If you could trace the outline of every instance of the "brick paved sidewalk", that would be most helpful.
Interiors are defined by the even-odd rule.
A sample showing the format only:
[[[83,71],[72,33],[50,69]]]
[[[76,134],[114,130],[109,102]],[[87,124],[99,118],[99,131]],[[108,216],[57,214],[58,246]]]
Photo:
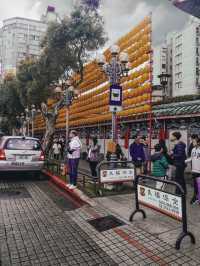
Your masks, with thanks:
[[[160,239],[156,236],[141,229],[137,226],[129,224],[125,220],[125,225],[101,232],[97,231],[88,221],[112,214],[99,204],[95,207],[84,206],[78,209],[68,211],[64,211],[57,206],[50,197],[45,194],[36,184],[27,182],[21,185],[27,190],[21,198],[16,194],[14,199],[1,199],[0,216],[0,228],[1,260],[3,266],[16,265],[82,265],[122,265],[199,265],[199,261],[192,259],[190,255],[185,255],[181,252],[177,252],[172,245]],[[12,189],[20,184],[0,183],[0,189],[7,187],[7,188]]]

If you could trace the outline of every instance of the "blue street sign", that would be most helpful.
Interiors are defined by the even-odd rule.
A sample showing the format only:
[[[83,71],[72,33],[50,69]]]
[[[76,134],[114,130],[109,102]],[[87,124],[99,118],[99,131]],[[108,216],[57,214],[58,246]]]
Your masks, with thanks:
[[[111,85],[110,88],[109,104],[110,106],[121,107],[122,105],[122,87],[120,85],[116,84],[115,85]]]

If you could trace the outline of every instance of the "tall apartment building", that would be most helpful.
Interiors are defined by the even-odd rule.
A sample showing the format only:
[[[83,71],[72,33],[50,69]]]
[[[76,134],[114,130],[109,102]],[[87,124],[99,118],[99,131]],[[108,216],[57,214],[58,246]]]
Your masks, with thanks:
[[[166,73],[167,63],[167,49],[165,44],[163,44],[158,46],[153,49],[153,84],[155,85],[159,85],[160,83],[160,81],[158,77],[162,72]]]
[[[40,44],[43,37],[45,33],[47,28],[47,24],[43,22],[35,20],[23,18],[15,17],[16,18],[11,18],[3,21],[3,26],[0,31],[1,41],[1,72],[3,76],[8,72],[16,73],[16,68],[20,61],[26,58],[27,56],[35,58],[39,56],[41,49]]]
[[[200,32],[200,22],[193,21],[189,23],[182,32],[174,34],[173,41],[173,96],[176,96],[192,94],[198,94],[200,91]]]
[[[156,77],[158,74],[163,72],[167,73],[171,75],[168,86],[167,93],[168,95],[173,97],[187,95],[196,94],[200,93],[200,19],[191,19],[181,32],[172,32],[168,34],[164,44],[154,49],[154,69],[153,74],[155,77],[153,81],[154,85],[160,84],[159,80]],[[166,68],[162,67],[166,64]],[[165,54],[165,56],[162,55]]]
[[[43,38],[47,29],[48,23],[54,21],[58,19],[58,15],[55,11],[55,8],[51,6],[47,6],[46,14],[42,16],[41,20],[36,20],[24,18],[16,17],[4,20],[3,22],[3,26],[0,30],[0,74],[2,78],[8,73],[16,74],[16,69],[18,65],[21,61],[27,57],[37,58],[41,52],[41,47],[40,45]]]

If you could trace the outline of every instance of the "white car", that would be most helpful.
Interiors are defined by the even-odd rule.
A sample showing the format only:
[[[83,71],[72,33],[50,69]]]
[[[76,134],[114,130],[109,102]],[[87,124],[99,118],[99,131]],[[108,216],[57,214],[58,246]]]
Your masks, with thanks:
[[[44,165],[45,157],[40,144],[39,139],[35,138],[19,136],[3,136],[0,141],[0,172],[25,172],[29,173],[30,172],[39,175]]]

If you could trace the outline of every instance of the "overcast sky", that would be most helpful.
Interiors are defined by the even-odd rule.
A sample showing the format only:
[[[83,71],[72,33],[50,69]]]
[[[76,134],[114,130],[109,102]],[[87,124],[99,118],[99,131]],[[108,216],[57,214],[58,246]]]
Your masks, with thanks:
[[[153,13],[153,40],[154,44],[157,44],[164,40],[166,33],[173,30],[181,29],[190,17],[170,4],[169,0],[101,0],[101,13],[105,20],[106,31],[109,39],[109,44],[113,43],[120,37],[136,25],[143,18],[151,12]],[[37,19],[44,13],[48,5],[53,5],[61,16],[65,14],[69,14],[71,8],[75,0],[15,0],[17,1],[9,0],[1,0],[0,17],[0,21],[15,16],[19,16]]]

